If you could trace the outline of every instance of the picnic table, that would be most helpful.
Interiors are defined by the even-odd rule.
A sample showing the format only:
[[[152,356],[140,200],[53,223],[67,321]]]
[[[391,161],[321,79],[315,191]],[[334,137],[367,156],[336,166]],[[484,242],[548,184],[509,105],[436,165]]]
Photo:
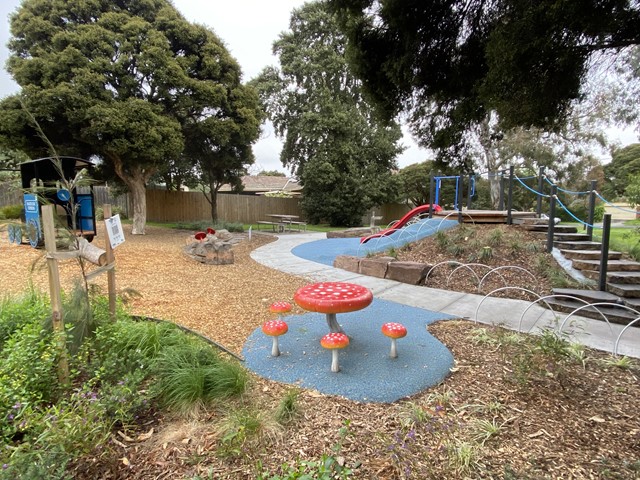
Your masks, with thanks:
[[[286,231],[291,231],[294,226],[300,231],[302,230],[306,230],[306,223],[298,220],[299,216],[298,215],[280,214],[269,214],[265,215],[271,219],[267,221],[257,221],[258,229],[262,225],[270,226],[279,233],[283,233]]]

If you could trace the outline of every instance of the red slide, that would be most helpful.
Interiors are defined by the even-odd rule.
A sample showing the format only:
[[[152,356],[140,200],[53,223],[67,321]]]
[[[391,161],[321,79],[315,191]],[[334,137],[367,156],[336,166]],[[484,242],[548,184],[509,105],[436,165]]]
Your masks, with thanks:
[[[424,213],[428,213],[430,208],[429,204],[416,207],[406,214],[397,222],[390,228],[384,229],[377,233],[364,237],[360,238],[360,243],[365,243],[372,239],[390,235],[402,228],[415,216]],[[443,209],[438,205],[433,205],[433,212],[438,212]]]

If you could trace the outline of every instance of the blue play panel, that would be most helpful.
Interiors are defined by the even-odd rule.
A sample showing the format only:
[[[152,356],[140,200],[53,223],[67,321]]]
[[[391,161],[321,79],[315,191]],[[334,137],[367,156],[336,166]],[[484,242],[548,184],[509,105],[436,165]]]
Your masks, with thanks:
[[[338,314],[337,318],[350,339],[350,345],[339,353],[340,372],[332,373],[330,369],[332,353],[320,346],[320,339],[329,331],[324,314],[314,313],[284,317],[289,326],[289,332],[279,338],[281,356],[271,357],[272,340],[258,328],[247,339],[243,351],[246,366],[260,376],[277,381],[319,391],[325,394],[338,395],[355,401],[388,403],[413,395],[439,383],[446,377],[453,365],[453,357],[449,350],[426,330],[426,326],[436,320],[454,318],[445,314],[421,309],[375,298],[373,303],[365,309],[353,313]],[[380,332],[382,324],[391,321],[403,323],[408,331],[407,337],[398,340],[398,359],[389,358],[391,341]]]

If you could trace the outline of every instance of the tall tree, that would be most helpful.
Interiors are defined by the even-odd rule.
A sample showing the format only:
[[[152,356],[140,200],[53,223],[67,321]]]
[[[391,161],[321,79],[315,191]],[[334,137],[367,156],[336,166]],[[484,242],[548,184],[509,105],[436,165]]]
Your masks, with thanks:
[[[492,110],[498,113],[502,129],[534,126],[551,132],[561,127],[575,100],[580,98],[582,81],[592,54],[599,51],[616,49],[640,43],[640,4],[629,0],[501,0],[490,2],[482,0],[439,0],[427,2],[416,0],[328,0],[340,14],[341,24],[348,37],[348,56],[355,72],[362,78],[368,92],[387,115],[392,118],[400,111],[408,112],[413,127],[422,134],[416,137],[425,146],[456,154],[456,148],[464,143],[463,135],[471,126],[480,124]]]
[[[274,46],[274,53],[279,57],[281,69],[271,67],[264,70],[256,81],[269,118],[273,122],[276,134],[285,141],[281,156],[283,165],[292,169],[303,187],[302,207],[312,223],[328,220],[333,225],[353,226],[361,224],[362,216],[370,206],[382,203],[394,195],[390,172],[395,166],[395,158],[403,149],[397,144],[402,135],[398,124],[380,121],[374,114],[374,110],[362,97],[361,84],[352,74],[344,58],[345,38],[339,31],[336,17],[327,10],[326,1],[306,4],[292,13],[289,31],[280,35]]]
[[[171,160],[181,157],[185,143],[185,131],[202,122],[222,124],[233,121],[228,118],[228,97],[242,88],[240,68],[217,36],[206,28],[188,23],[168,0],[151,0],[143,1],[25,0],[11,18],[10,56],[8,69],[22,89],[21,94],[6,98],[0,104],[0,140],[35,155],[43,154],[44,147],[35,137],[33,127],[21,110],[20,99],[39,122],[44,132],[60,153],[87,156],[96,155],[125,183],[132,195],[134,209],[133,234],[143,234],[146,218],[145,184]]]
[[[607,193],[614,197],[623,195],[633,176],[637,179],[640,174],[640,143],[635,143],[619,149],[614,150],[612,157],[612,161],[604,167],[605,175],[607,179],[608,185]]]

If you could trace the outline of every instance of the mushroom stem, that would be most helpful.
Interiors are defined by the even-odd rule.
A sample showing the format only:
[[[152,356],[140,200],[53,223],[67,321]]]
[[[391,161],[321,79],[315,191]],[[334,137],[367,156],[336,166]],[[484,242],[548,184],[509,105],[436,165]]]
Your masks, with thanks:
[[[335,313],[327,313],[326,316],[327,323],[331,332],[336,333],[344,333],[342,327],[338,324]]]
[[[393,358],[397,358],[398,354],[397,356],[396,340],[395,338],[391,338],[391,344],[390,357]]]
[[[280,353],[278,343],[278,338],[277,336],[273,336],[272,351],[271,353],[273,357],[276,357],[280,355]]]
[[[340,371],[340,369],[338,361],[339,350],[337,349],[333,349],[332,352],[332,357],[331,372],[332,372],[336,373]]]

